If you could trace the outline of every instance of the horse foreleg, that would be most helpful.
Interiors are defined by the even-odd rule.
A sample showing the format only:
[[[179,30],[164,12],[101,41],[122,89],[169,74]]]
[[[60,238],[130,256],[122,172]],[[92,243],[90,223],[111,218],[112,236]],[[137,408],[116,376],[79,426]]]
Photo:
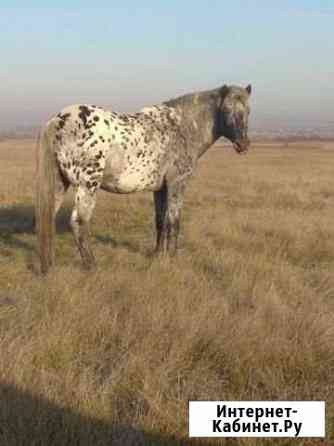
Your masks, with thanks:
[[[158,191],[154,192],[155,215],[156,233],[156,251],[155,249],[156,254],[166,252],[167,248],[167,223],[166,219],[167,203],[167,187],[164,181],[162,188]]]
[[[89,223],[95,206],[96,198],[95,192],[91,192],[82,187],[79,187],[75,197],[75,206],[72,213],[71,220],[71,225],[75,241],[78,247],[85,269],[91,269],[95,267],[95,259],[90,245],[89,234]]]
[[[167,220],[167,248],[168,254],[173,255],[177,254],[178,244],[178,239],[180,228],[180,218],[181,210],[183,202],[184,188],[184,183],[174,183],[176,184],[171,184],[168,188]]]

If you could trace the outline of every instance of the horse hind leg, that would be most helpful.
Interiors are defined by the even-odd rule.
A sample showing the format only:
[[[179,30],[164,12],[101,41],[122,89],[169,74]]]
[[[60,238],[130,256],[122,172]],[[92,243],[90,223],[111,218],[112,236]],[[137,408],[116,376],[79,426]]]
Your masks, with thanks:
[[[64,200],[65,195],[68,189],[70,184],[68,180],[62,174],[59,169],[57,169],[55,183],[55,218]]]
[[[96,202],[96,192],[91,191],[82,186],[79,186],[76,192],[75,199],[75,204],[71,218],[71,223],[72,231],[82,259],[84,267],[87,269],[93,269],[96,264],[94,256],[90,245],[89,234],[89,225]]]

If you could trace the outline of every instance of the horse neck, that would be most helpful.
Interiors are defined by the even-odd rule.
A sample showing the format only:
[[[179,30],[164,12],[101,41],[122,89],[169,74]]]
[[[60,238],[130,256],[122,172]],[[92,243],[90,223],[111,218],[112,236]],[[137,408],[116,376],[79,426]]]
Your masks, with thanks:
[[[197,94],[182,103],[177,105],[182,115],[182,121],[191,142],[191,148],[193,151],[196,158],[201,157],[215,142],[220,136],[217,127],[217,105],[212,96],[206,95],[196,98]]]
[[[207,106],[199,112],[195,120],[198,130],[196,137],[198,144],[195,144],[197,158],[200,158],[219,138],[217,126],[217,109],[211,106]]]

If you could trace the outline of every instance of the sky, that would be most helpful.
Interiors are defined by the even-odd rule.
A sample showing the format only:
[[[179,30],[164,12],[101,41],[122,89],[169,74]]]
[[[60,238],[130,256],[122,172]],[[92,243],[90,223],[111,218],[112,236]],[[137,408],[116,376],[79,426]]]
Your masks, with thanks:
[[[186,93],[214,88],[224,84],[252,85],[252,122],[257,126],[270,122],[294,122],[307,123],[334,122],[334,0],[328,0],[248,0],[219,1],[173,0],[109,1],[59,0],[50,3],[43,0],[0,0],[0,130],[22,126],[39,125],[66,105],[77,103],[92,103],[119,111],[135,111],[146,105],[157,103]]]

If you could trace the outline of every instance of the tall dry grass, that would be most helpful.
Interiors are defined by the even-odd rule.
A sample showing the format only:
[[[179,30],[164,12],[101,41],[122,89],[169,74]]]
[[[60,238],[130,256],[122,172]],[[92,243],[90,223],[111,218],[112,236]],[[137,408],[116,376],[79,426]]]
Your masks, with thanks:
[[[35,237],[31,230],[32,207],[33,145],[32,141],[5,141],[0,144],[0,269],[0,445],[173,445],[208,444],[257,446],[266,445],[321,445],[317,439],[238,439],[190,441],[187,437],[187,417],[188,399],[218,400],[326,400],[327,444],[334,444],[334,273],[334,150],[323,149],[320,144],[280,147],[254,147],[248,156],[239,157],[228,148],[214,147],[201,162],[197,174],[188,188],[184,210],[182,248],[178,258],[171,260],[152,260],[153,235],[152,200],[150,195],[141,194],[124,197],[101,193],[92,228],[94,247],[100,268],[92,274],[84,272],[66,223],[69,213],[67,203],[58,220],[57,269],[45,279],[35,275]]]

